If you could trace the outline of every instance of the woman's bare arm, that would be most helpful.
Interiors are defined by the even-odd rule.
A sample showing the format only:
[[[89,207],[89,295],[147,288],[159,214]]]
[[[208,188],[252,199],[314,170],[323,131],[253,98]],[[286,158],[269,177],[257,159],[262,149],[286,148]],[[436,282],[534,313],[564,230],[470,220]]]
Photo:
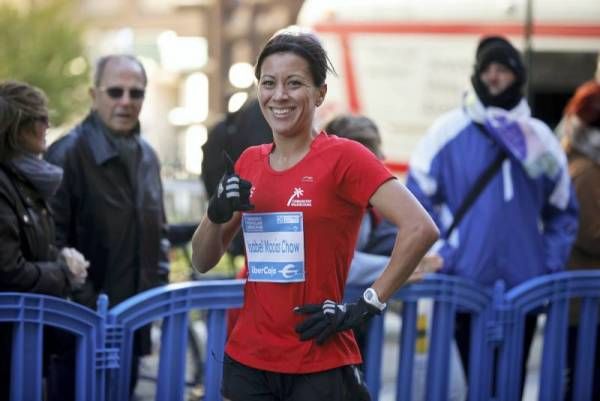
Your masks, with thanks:
[[[440,235],[435,224],[426,211],[412,194],[397,180],[389,180],[379,187],[370,199],[370,203],[387,219],[396,225],[399,229],[389,263],[379,278],[373,283],[372,287],[376,292],[379,298],[383,302],[387,301],[398,288],[407,281],[425,254]]]
[[[195,269],[202,273],[207,272],[215,266],[226,251],[231,241],[239,229],[241,215],[238,211],[228,222],[221,224],[215,224],[205,215],[195,232],[192,238],[192,263]]]

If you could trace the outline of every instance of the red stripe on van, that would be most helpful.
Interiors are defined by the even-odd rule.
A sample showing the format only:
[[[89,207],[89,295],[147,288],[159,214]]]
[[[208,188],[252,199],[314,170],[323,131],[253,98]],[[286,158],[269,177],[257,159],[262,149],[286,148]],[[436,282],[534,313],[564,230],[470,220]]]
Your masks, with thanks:
[[[392,172],[396,174],[403,174],[407,173],[408,169],[408,163],[404,162],[399,162],[388,160],[384,160],[384,165]]]
[[[348,96],[348,104],[349,108],[352,113],[360,113],[361,107],[358,97],[356,81],[355,79],[354,64],[352,60],[350,47],[348,35],[342,34],[340,38],[342,49],[343,61],[346,78],[345,82]]]
[[[492,24],[450,23],[412,22],[391,22],[369,23],[333,23],[319,23],[314,26],[315,31],[323,33],[333,33],[343,35],[362,33],[399,34],[413,34],[417,33],[426,34],[473,34],[484,35],[493,34],[520,35],[524,34],[524,24]],[[568,36],[579,37],[600,36],[600,25],[590,25],[580,24],[576,25],[535,23],[533,27],[533,35],[546,36]]]

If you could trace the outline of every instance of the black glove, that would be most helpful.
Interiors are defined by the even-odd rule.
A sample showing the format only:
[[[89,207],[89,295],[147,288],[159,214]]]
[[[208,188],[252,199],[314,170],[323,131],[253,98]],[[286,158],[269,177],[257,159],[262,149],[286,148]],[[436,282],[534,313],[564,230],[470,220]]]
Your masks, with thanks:
[[[211,198],[209,202],[207,213],[208,218],[214,223],[221,224],[230,220],[233,215],[234,211],[246,211],[254,209],[254,205],[250,204],[249,196],[252,185],[249,181],[242,179],[235,173],[233,163],[227,153],[223,152],[226,167],[226,171],[219,183],[217,189]]]
[[[362,296],[356,303],[346,304],[338,304],[333,301],[329,300],[324,301],[323,304],[310,304],[294,308],[295,313],[307,314],[311,315],[301,323],[295,327],[295,331],[299,334],[302,341],[316,339],[316,343],[320,345],[324,343],[332,334],[357,327],[368,320],[375,315],[382,314],[378,307],[368,304]]]

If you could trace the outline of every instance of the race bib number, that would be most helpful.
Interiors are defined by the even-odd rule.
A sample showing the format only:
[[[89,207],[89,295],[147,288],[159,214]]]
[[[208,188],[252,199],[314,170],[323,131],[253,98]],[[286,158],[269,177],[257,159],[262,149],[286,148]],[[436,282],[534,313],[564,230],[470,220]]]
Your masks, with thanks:
[[[248,281],[285,283],[290,282],[300,282],[305,281],[303,216],[302,212],[283,212],[279,213],[261,213],[243,214],[242,223],[248,266]]]

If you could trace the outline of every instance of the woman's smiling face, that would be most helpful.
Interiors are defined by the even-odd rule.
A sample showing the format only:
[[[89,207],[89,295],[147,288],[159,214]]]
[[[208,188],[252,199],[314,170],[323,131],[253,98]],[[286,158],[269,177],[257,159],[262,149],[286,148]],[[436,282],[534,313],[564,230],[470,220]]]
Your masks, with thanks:
[[[323,101],[326,91],[325,83],[320,87],[315,86],[308,63],[305,59],[291,52],[273,53],[265,58],[261,66],[261,71],[258,89],[258,97],[261,109],[265,118],[273,131],[274,135],[279,135],[287,137],[311,133],[315,110]]]

